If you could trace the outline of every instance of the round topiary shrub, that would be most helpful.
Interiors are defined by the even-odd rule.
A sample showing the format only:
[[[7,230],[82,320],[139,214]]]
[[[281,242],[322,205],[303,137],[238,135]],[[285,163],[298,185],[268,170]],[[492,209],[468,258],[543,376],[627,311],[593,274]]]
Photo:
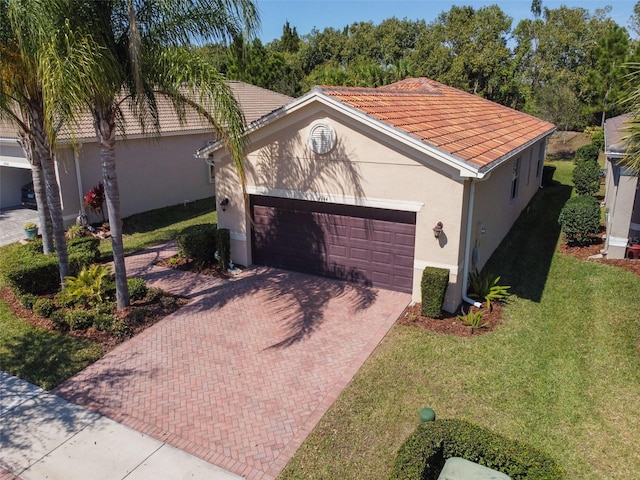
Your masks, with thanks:
[[[31,294],[27,293],[19,296],[19,300],[21,305],[25,308],[32,310],[36,301],[38,300],[38,296],[36,295]]]
[[[561,229],[565,236],[566,242],[570,244],[583,245],[589,244],[593,241],[594,237],[600,230],[600,207],[598,202],[593,196],[579,196],[568,199],[561,211],[558,220],[561,226]]]
[[[591,161],[597,163],[598,158],[599,154],[599,146],[592,144],[588,144],[590,145],[585,145],[580,147],[576,150],[575,159],[576,164],[582,161]]]
[[[146,283],[142,278],[137,278],[128,278],[127,281],[128,288],[131,301],[135,301],[142,300],[147,296],[148,290]]]
[[[66,331],[70,327],[66,321],[66,310],[58,309],[52,313],[50,319],[55,329]]]
[[[38,316],[45,318],[50,318],[52,314],[57,308],[55,304],[51,299],[47,298],[38,298],[33,305],[33,312]]]
[[[83,330],[92,327],[95,319],[95,313],[91,311],[87,310],[79,309],[67,311],[65,317],[66,322],[71,330]]]
[[[390,479],[397,480],[437,480],[447,458],[461,457],[509,475],[514,480],[560,480],[564,478],[563,470],[554,460],[542,452],[524,443],[509,439],[479,426],[466,421],[450,419],[421,423],[400,448],[398,452]]]
[[[573,173],[573,180],[576,192],[579,195],[586,195],[595,196],[598,192],[600,188],[600,177],[601,169],[597,162],[583,160],[578,162],[575,167]]]

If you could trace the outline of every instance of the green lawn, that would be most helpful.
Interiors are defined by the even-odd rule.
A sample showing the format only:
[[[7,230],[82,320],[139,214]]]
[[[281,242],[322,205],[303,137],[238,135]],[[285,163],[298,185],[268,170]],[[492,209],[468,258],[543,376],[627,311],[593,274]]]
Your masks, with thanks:
[[[556,184],[543,190],[489,263],[491,270],[503,276],[517,294],[506,308],[504,323],[494,331],[468,340],[395,325],[318,425],[279,478],[284,479],[387,479],[397,449],[416,424],[419,409],[430,405],[440,418],[460,418],[470,420],[507,436],[528,442],[552,455],[566,469],[568,479],[635,479],[640,471],[640,367],[638,344],[640,333],[640,280],[630,273],[601,264],[583,261],[555,253],[559,232],[555,218],[569,194],[572,162],[557,162]]]
[[[123,241],[126,255],[137,252],[145,248],[175,239],[177,234],[187,226],[203,223],[217,223],[217,216],[215,198],[211,197],[182,205],[171,206],[127,217],[123,222]],[[101,252],[106,258],[112,254],[111,241],[102,241],[101,246]]]
[[[10,373],[47,389],[51,389],[98,359],[103,355],[101,346],[97,343],[35,327],[12,313],[5,302],[0,301],[0,370]],[[130,254],[151,246],[173,239],[184,227],[195,224],[216,222],[215,200],[211,198],[186,204],[160,209],[126,218],[123,223],[125,253]],[[111,256],[111,240],[105,240],[100,243],[104,261]],[[16,245],[0,247],[0,259],[2,254]]]

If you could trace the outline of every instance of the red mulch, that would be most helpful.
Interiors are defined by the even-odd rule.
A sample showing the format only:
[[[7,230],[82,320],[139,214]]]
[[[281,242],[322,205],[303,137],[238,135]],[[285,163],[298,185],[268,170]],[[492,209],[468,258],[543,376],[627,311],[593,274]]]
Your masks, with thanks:
[[[489,332],[501,323],[503,310],[501,305],[496,302],[492,306],[492,312],[487,312],[485,307],[483,320],[488,323],[487,327],[472,331],[459,320],[456,314],[443,313],[443,317],[438,319],[420,316],[421,304],[416,304],[406,308],[398,320],[398,324],[422,328],[439,333],[467,337],[478,335]],[[563,242],[559,247],[559,251],[563,254],[573,256],[580,259],[599,262],[627,270],[640,277],[640,260],[618,259],[588,259],[594,255],[598,255],[603,247],[602,238],[597,238],[593,244],[585,246],[570,246]],[[468,306],[465,305],[463,312],[467,312]]]
[[[406,308],[398,320],[397,324],[417,327],[444,334],[448,334],[463,337],[477,336],[492,330],[501,323],[503,310],[502,305],[497,302],[492,302],[492,312],[483,307],[483,322],[487,322],[487,326],[482,328],[473,330],[463,324],[456,314],[452,314],[447,312],[443,312],[443,317],[438,319],[420,316],[421,304],[415,304]],[[468,313],[468,306],[464,306],[464,313]]]
[[[214,276],[222,278],[231,278],[232,276],[228,271],[218,264],[210,266],[199,268],[191,259],[182,257],[178,255],[173,256],[165,259],[160,260],[155,264],[168,268],[172,268],[187,271],[200,273],[206,275]]]

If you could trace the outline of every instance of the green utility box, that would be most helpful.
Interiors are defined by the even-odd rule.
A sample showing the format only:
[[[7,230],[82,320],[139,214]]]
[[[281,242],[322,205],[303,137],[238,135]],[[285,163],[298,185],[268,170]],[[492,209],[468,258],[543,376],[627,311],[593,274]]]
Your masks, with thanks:
[[[445,463],[444,467],[437,480],[511,480],[511,478],[503,473],[497,471],[462,458],[458,457],[450,457]]]

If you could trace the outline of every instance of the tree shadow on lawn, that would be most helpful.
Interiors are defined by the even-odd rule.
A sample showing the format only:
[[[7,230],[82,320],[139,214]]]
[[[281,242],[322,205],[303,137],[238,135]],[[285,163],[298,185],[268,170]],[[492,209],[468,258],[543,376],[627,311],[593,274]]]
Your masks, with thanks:
[[[572,187],[555,181],[550,185],[540,189],[486,264],[485,269],[501,277],[501,284],[511,286],[510,292],[522,298],[540,302],[561,231],[558,219],[560,212],[571,193]]]
[[[123,233],[129,235],[136,233],[144,233],[167,227],[174,224],[178,221],[183,222],[212,212],[216,210],[216,202],[215,197],[210,197],[205,199],[199,200],[183,205],[175,205],[132,215],[123,219]]]
[[[0,351],[0,370],[27,380],[46,389],[51,389],[101,356],[100,346],[92,342],[45,330],[38,329],[19,333],[8,339],[4,351]]]

